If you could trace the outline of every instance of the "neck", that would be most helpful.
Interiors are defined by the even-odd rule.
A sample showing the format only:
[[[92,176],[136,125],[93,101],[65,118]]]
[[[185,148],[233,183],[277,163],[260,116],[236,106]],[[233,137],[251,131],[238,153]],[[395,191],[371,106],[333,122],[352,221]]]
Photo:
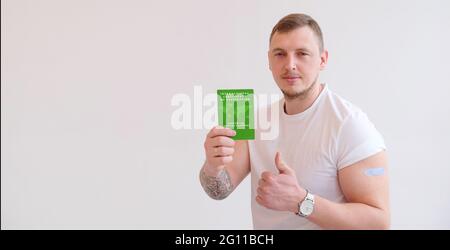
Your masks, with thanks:
[[[284,110],[286,114],[291,115],[299,114],[299,113],[303,112],[312,106],[312,105],[319,95],[323,89],[324,88],[323,84],[314,84],[313,88],[306,94],[308,95],[303,96],[300,98],[288,99],[290,98],[285,98],[285,103]]]

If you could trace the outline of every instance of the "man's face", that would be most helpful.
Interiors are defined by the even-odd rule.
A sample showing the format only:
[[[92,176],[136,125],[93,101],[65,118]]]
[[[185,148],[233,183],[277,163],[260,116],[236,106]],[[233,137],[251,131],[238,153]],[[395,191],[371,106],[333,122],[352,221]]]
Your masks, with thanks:
[[[326,65],[328,53],[325,49],[321,54],[319,47],[319,43],[313,31],[309,27],[305,26],[286,33],[275,33],[272,38],[268,54],[270,70],[277,84],[286,97],[293,98],[301,96],[306,94],[310,88],[317,80],[319,73]]]

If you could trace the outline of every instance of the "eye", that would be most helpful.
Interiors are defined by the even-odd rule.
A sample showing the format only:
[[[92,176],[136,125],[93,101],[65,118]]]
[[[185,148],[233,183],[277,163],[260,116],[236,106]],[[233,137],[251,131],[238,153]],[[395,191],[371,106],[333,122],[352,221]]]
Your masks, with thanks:
[[[306,56],[309,54],[305,52],[298,52],[297,55],[302,56]]]
[[[279,57],[284,55],[284,54],[280,52],[274,54],[276,55],[274,56]]]

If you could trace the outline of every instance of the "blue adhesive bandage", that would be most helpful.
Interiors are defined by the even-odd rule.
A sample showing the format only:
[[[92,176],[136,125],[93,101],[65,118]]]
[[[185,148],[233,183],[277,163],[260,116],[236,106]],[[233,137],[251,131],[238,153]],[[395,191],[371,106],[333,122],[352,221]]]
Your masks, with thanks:
[[[384,168],[380,167],[375,167],[377,168],[370,168],[365,170],[364,173],[365,175],[370,176],[379,176],[384,174]]]

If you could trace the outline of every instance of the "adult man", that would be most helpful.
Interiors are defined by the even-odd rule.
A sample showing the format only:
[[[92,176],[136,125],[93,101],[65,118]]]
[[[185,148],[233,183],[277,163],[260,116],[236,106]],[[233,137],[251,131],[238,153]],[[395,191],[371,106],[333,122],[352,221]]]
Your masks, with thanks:
[[[200,172],[200,181],[207,194],[215,199],[223,199],[229,195],[250,172],[252,180],[252,209],[254,229],[388,229],[390,225],[388,175],[384,140],[364,113],[358,108],[330,91],[327,85],[317,83],[319,74],[326,66],[328,54],[323,45],[323,37],[319,25],[309,16],[302,14],[291,14],[281,19],[272,30],[268,55],[269,63],[274,79],[285,97],[270,108],[280,108],[280,120],[279,136],[272,140],[233,141],[234,131],[227,128],[215,127],[208,133],[205,142],[206,161]]]

